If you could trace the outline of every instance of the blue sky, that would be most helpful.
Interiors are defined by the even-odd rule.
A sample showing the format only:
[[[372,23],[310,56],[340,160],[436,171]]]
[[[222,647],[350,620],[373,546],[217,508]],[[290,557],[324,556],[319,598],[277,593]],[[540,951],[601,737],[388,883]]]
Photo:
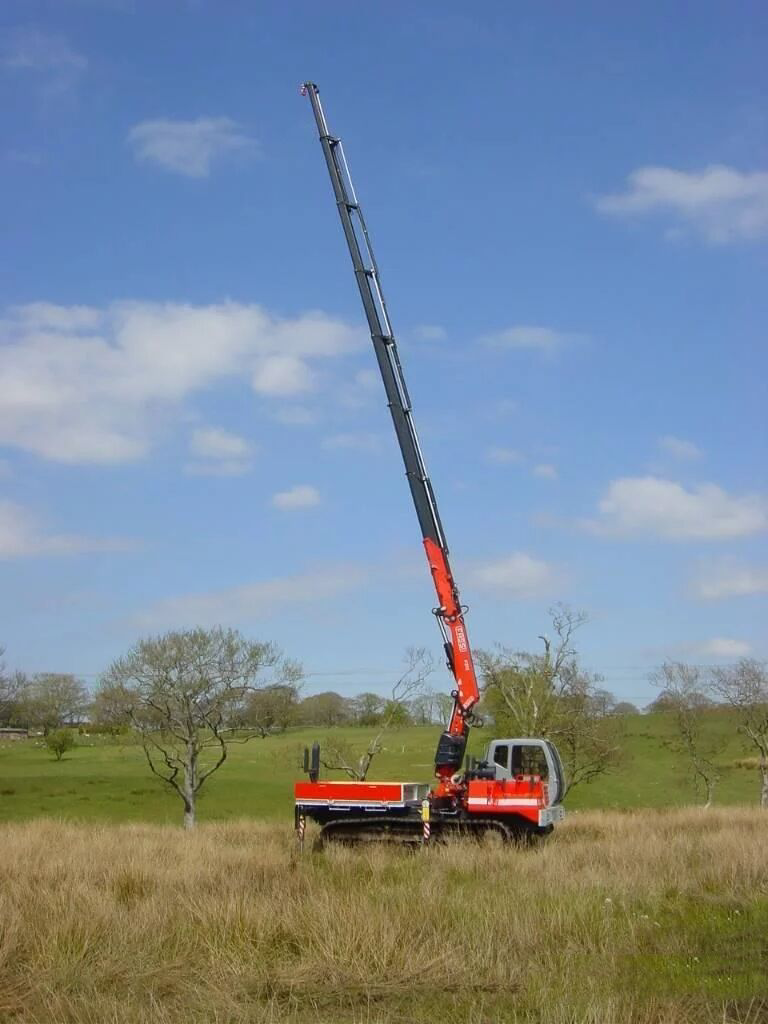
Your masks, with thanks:
[[[764,628],[768,589],[765,378],[768,116],[765,111],[768,16],[762,3],[644,4],[275,4],[110,0],[7,0],[0,11],[4,216],[0,327],[0,638],[14,667],[77,672],[90,681],[141,634],[185,625],[223,623],[276,642],[306,665],[308,689],[386,689],[408,644],[439,648],[427,570],[308,103],[297,90],[306,77],[318,81],[332,130],[342,136],[374,245],[475,646],[534,647],[554,601],[564,600],[590,614],[579,641],[586,662],[618,696],[644,703],[654,695],[646,673],[667,656],[708,664],[767,653]]]

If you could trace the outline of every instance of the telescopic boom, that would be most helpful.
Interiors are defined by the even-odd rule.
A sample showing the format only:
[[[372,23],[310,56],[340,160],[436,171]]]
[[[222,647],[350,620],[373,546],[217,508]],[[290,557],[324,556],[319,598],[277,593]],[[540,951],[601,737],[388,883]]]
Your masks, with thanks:
[[[449,553],[435,498],[413,421],[411,404],[381,286],[379,273],[363,215],[353,187],[340,139],[330,135],[316,84],[307,81],[300,90],[310,98],[340,217],[372,339],[407,477],[422,533],[424,545],[438,600],[434,613],[441,629],[448,666],[455,679],[454,706],[447,730],[441,736],[435,757],[435,770],[446,792],[452,788],[451,777],[461,767],[473,709],[479,698],[478,685],[458,591],[449,563]]]

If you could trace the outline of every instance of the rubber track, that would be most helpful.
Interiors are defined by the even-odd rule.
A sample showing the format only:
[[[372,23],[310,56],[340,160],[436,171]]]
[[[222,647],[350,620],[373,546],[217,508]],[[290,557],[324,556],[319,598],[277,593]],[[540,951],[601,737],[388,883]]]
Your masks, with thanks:
[[[329,843],[361,844],[367,842],[399,842],[403,844],[422,845],[422,825],[420,821],[411,819],[400,820],[389,817],[335,820],[324,825],[314,845],[315,850],[319,850]],[[470,821],[432,821],[432,842],[441,840],[451,835],[479,840],[488,831],[498,833],[506,843],[528,838],[524,831],[494,819],[478,819]]]

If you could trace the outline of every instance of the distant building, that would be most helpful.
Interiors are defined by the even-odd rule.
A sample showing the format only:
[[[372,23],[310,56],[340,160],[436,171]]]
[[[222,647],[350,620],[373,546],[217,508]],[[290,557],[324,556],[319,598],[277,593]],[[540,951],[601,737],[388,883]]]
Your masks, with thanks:
[[[24,728],[0,727],[0,741],[7,740],[26,740],[29,736],[29,730]]]

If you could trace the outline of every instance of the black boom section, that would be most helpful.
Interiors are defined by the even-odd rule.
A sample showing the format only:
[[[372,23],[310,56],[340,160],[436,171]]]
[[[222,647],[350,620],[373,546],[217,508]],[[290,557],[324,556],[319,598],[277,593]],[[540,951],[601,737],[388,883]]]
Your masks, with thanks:
[[[466,748],[468,735],[466,731],[462,734],[453,734],[447,730],[441,734],[438,744],[435,757],[436,767],[450,768],[453,774],[458,772],[462,765]]]
[[[376,356],[404,463],[407,477],[423,536],[430,539],[449,554],[434,495],[412,418],[411,404],[383,294],[378,270],[364,218],[352,184],[340,139],[332,136],[329,132],[316,84],[307,81],[301,90],[309,95],[336,200],[338,210],[369,327]]]

